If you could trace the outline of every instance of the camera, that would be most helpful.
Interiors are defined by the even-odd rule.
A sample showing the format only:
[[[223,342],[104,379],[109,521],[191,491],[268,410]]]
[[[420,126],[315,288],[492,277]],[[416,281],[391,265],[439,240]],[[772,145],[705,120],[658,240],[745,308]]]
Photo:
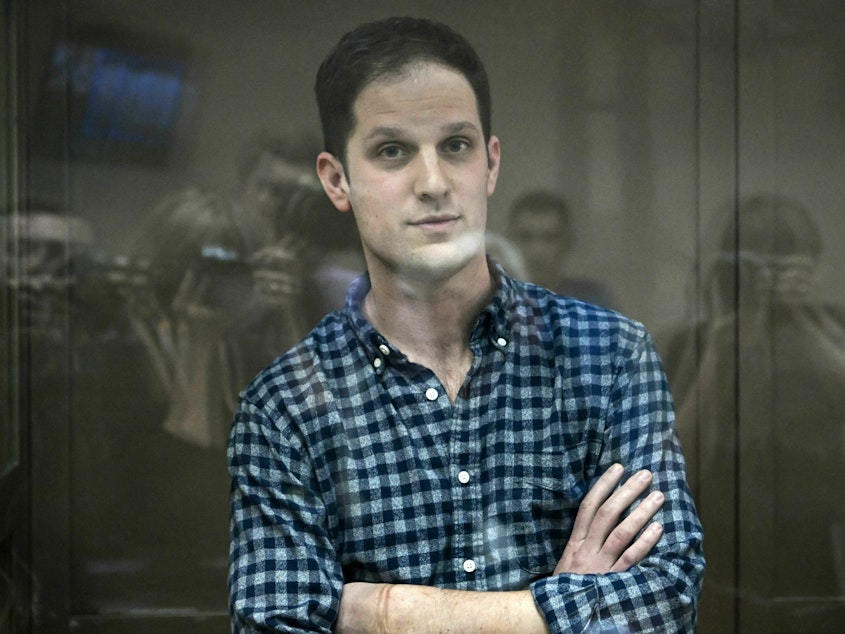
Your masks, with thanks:
[[[219,245],[203,246],[194,267],[199,279],[207,280],[207,286],[203,299],[205,304],[214,309],[229,310],[235,310],[243,307],[251,298],[253,291],[253,271],[249,263],[245,261],[239,252],[231,248]]]

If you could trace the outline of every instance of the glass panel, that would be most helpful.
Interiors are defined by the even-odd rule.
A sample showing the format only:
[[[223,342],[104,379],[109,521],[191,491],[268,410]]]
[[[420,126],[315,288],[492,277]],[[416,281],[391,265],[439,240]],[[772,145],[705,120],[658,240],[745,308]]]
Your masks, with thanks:
[[[14,588],[12,584],[12,561],[10,540],[6,540],[0,539],[0,632],[14,632],[14,599]]]
[[[0,296],[0,310],[3,314],[0,318],[0,331],[2,335],[0,359],[2,366],[0,370],[0,394],[2,394],[2,413],[0,413],[0,477],[5,475],[19,463],[19,436],[18,419],[16,415],[15,406],[17,400],[16,379],[17,366],[15,360],[17,356],[15,342],[17,331],[13,309],[14,304],[8,286],[9,279],[4,272],[3,287]],[[0,239],[6,240],[5,232],[0,231]]]
[[[495,103],[494,126],[504,145],[506,169],[490,204],[491,251],[513,272],[583,299],[605,304],[643,321],[662,342],[687,331],[694,312],[697,233],[696,5],[673,1],[578,3],[523,2],[455,3],[451,2],[289,3],[261,0],[232,9],[228,3],[138,2],[128,1],[72,3],[68,33],[33,36],[34,60],[46,60],[29,82],[34,91],[32,181],[40,196],[32,240],[44,255],[30,262],[62,304],[70,340],[70,519],[71,611],[83,625],[87,614],[212,615],[225,624],[228,496],[225,443],[237,391],[274,356],[299,339],[322,314],[342,303],[347,283],[363,266],[351,216],[329,208],[314,180],[313,159],[320,142],[311,88],[317,63],[342,32],[363,21],[395,13],[424,13],[452,24],[476,44],[490,71]],[[569,217],[539,214],[532,221],[512,221],[511,212],[523,195],[539,189],[564,199]],[[53,23],[49,2],[39,23]]]
[[[845,8],[833,2],[775,2],[750,7],[744,25],[747,42],[743,62],[748,87],[741,97],[743,132],[737,252],[733,253],[739,272],[742,370],[741,381],[740,460],[746,465],[741,485],[746,495],[740,499],[743,555],[741,573],[747,581],[747,594],[767,597],[773,632],[834,631],[845,621],[845,570],[842,540],[845,512],[841,491],[845,491],[845,425],[840,414],[845,406],[845,290],[841,273],[845,264],[840,246],[845,238],[841,204],[845,191],[842,146],[845,142],[844,95],[841,73],[845,58],[842,30],[845,25]],[[759,604],[749,600],[747,623],[754,623]]]
[[[13,264],[14,240],[10,235],[8,219],[13,215],[5,214],[0,217],[0,258],[2,258],[2,271],[0,271],[0,334],[0,390],[0,465],[0,478],[5,475],[19,463],[19,431],[16,407],[17,401],[17,338],[18,332],[12,286],[14,278]]]
[[[40,3],[30,42],[32,140],[29,182],[36,197],[26,223],[11,224],[15,134],[7,134],[0,167],[3,189],[0,396],[16,394],[14,334],[18,325],[8,290],[15,280],[26,279],[28,333],[44,356],[33,361],[34,382],[48,378],[72,398],[49,414],[71,428],[68,490],[70,515],[71,607],[73,614],[210,615],[225,624],[228,487],[224,447],[236,391],[328,310],[341,304],[347,281],[363,267],[350,215],[338,215],[321,199],[312,171],[319,138],[311,86],[318,61],[341,32],[362,21],[392,13],[424,13],[451,23],[475,42],[490,71],[495,103],[494,128],[505,148],[503,172],[490,207],[490,250],[515,274],[617,309],[647,324],[664,356],[678,407],[678,423],[708,536],[709,571],[704,600],[721,620],[703,631],[730,632],[737,595],[742,623],[780,623],[788,631],[822,631],[841,615],[845,582],[845,521],[842,503],[845,428],[841,420],[845,354],[845,249],[843,154],[845,127],[843,8],[835,1],[744,0],[735,6],[669,0],[556,3],[546,1],[467,3],[441,2],[297,3],[257,0],[232,11],[229,2],[120,1]],[[2,398],[0,472],[16,461],[13,398]],[[12,113],[3,110],[3,130],[14,130]],[[61,34],[41,27],[65,23]],[[4,91],[13,83],[3,66]]]
[[[17,95],[15,88],[16,76],[15,72],[17,56],[14,25],[7,21],[7,5],[3,2],[2,9],[3,13],[1,27],[4,53],[0,65],[0,124],[3,130],[0,154],[0,244],[0,478],[19,463],[19,432],[16,405],[18,400],[16,374],[18,370],[17,353],[17,333],[16,305],[11,294],[16,273],[14,268],[16,247],[10,220],[15,214],[17,127],[15,107]]]

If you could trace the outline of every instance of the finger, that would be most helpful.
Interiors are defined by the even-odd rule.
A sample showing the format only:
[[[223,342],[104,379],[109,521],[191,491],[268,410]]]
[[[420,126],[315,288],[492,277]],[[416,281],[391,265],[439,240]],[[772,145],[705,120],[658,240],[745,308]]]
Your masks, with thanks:
[[[654,491],[643,500],[628,516],[613,529],[602,547],[602,554],[612,562],[616,562],[626,551],[643,528],[651,521],[662,506],[664,501],[664,495],[659,491]]]
[[[623,466],[617,463],[608,468],[591,488],[580,504],[570,539],[579,542],[587,538],[595,516],[601,506],[612,493],[618,484],[624,472]]]
[[[196,273],[192,269],[187,269],[181,279],[174,297],[172,301],[172,307],[176,310],[188,310],[192,304],[195,304],[200,291],[199,286],[200,282]]]
[[[615,564],[611,567],[610,572],[623,572],[640,563],[651,551],[659,541],[663,534],[663,528],[661,524],[653,522],[629,548],[625,550]]]
[[[195,276],[194,286],[191,290],[190,299],[191,303],[200,304],[204,304],[203,299],[206,295],[211,285],[211,278],[207,275]]]
[[[598,550],[603,548],[608,537],[620,522],[620,518],[637,498],[641,496],[651,483],[653,478],[651,472],[647,470],[641,470],[628,479],[621,487],[617,488],[609,498],[603,502],[596,512],[588,533],[588,542],[590,546]]]

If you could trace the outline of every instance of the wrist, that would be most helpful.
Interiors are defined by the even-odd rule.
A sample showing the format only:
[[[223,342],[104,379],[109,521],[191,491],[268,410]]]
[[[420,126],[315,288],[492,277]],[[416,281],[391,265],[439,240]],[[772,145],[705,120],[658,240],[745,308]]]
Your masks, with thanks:
[[[378,634],[391,634],[389,608],[390,594],[393,588],[393,584],[381,584],[379,590],[377,597],[376,630]]]

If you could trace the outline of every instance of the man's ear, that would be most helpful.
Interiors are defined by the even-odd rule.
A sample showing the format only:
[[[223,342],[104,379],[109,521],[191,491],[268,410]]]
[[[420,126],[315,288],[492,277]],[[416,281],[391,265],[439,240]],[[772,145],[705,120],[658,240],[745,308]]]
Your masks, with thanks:
[[[325,192],[336,208],[342,212],[347,212],[351,210],[351,203],[349,195],[349,188],[343,165],[337,157],[327,152],[322,152],[317,156],[316,170]]]
[[[491,136],[489,141],[487,150],[488,160],[488,174],[487,195],[490,196],[494,193],[498,177],[501,159],[501,151],[499,138]]]

